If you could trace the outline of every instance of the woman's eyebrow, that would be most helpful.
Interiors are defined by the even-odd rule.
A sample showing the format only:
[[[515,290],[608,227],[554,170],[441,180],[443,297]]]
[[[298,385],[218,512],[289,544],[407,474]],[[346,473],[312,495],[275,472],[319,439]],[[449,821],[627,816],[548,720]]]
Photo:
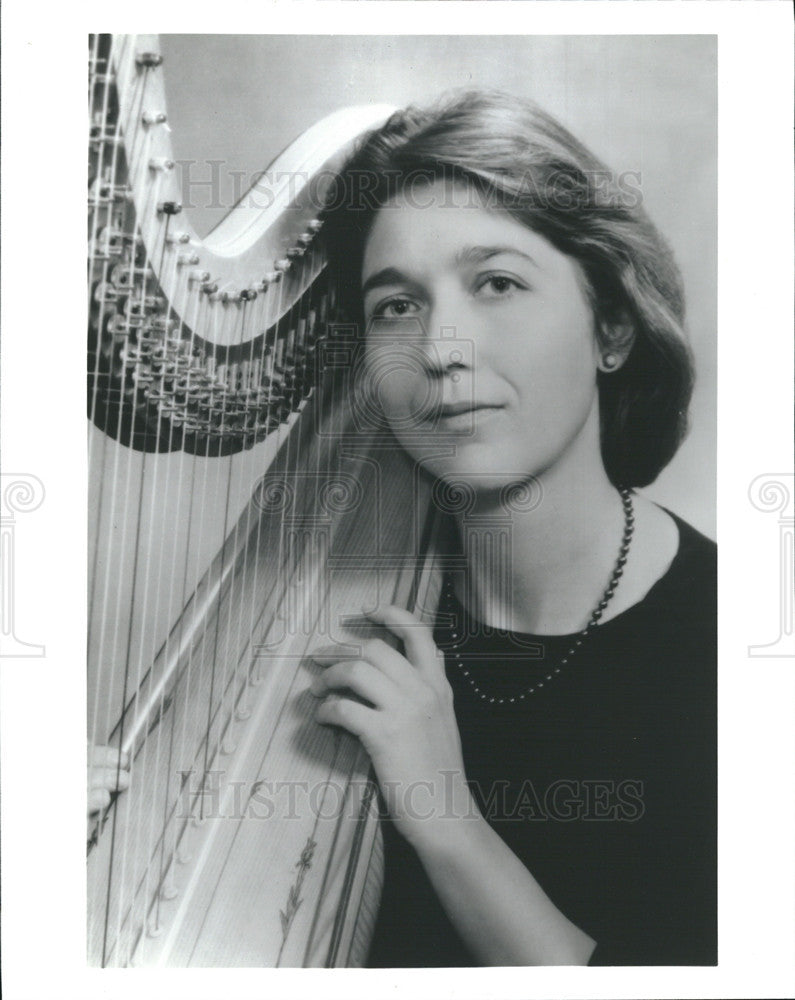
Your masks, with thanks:
[[[456,255],[456,263],[469,263],[479,264],[501,254],[510,254],[522,257],[528,261],[535,267],[540,269],[536,260],[528,254],[514,246],[506,245],[485,246],[479,245],[463,247]]]
[[[399,285],[414,284],[414,281],[405,273],[394,267],[386,267],[375,272],[364,281],[361,293],[363,297],[366,293],[374,288],[391,285]]]

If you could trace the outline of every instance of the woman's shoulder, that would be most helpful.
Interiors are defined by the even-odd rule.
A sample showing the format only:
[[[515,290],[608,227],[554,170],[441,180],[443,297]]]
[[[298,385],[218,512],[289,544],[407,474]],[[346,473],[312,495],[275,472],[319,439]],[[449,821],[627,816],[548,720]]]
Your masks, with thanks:
[[[660,506],[660,511],[665,513],[676,528],[678,539],[674,555],[667,569],[659,578],[641,603],[641,609],[651,616],[665,615],[679,630],[689,627],[711,634],[716,630],[717,608],[717,546],[715,542],[674,512]]]
[[[648,607],[656,605],[662,595],[673,599],[684,590],[705,586],[709,577],[715,575],[715,544],[676,514],[641,494],[637,494],[634,503],[634,533],[621,587],[608,614],[603,620],[607,622],[631,610],[636,614]]]
[[[699,553],[714,559],[717,551],[717,543],[706,535],[701,532],[680,516],[666,507],[661,507],[676,524],[680,534],[680,541],[684,541],[686,548],[692,548],[694,553]]]
[[[717,575],[717,546],[716,542],[698,530],[678,515],[666,508],[663,508],[675,524],[679,534],[679,544],[676,556],[671,566],[677,577],[689,579],[696,577],[715,580]]]

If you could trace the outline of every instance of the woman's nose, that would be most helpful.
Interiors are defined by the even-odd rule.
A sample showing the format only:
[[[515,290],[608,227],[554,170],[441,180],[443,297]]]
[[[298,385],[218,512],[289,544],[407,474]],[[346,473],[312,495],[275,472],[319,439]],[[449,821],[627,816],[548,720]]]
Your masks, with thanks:
[[[472,344],[455,335],[442,332],[436,340],[427,339],[424,345],[424,355],[429,372],[438,377],[442,377],[460,370],[471,369],[474,351]]]
[[[474,338],[467,335],[466,330],[473,331],[472,321],[467,321],[465,313],[461,308],[453,309],[440,304],[429,311],[423,323],[424,331],[424,348],[429,368],[434,374],[443,375],[461,369],[471,369],[474,364]]]

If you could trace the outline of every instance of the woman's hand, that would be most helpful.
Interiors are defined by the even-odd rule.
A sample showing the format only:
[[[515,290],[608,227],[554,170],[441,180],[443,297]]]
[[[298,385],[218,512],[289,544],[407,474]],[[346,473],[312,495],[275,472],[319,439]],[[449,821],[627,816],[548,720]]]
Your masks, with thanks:
[[[436,821],[478,815],[464,777],[460,738],[453,708],[452,691],[444,673],[444,661],[434,645],[430,629],[403,608],[388,606],[367,613],[372,622],[382,624],[403,642],[405,657],[378,638],[363,642],[358,656],[325,649],[316,651],[311,659],[327,668],[312,684],[312,693],[323,699],[315,716],[320,723],[338,725],[360,738],[371,759],[386,803],[399,831],[416,847],[425,841],[444,837],[445,826]]]
[[[560,913],[527,869],[480,814],[466,785],[459,733],[453,709],[452,693],[444,672],[443,660],[434,646],[429,628],[400,608],[389,606],[367,615],[404,641],[405,657],[377,638],[364,643],[359,657],[324,650],[315,652],[312,659],[328,668],[312,684],[313,693],[324,699],[316,711],[319,722],[339,725],[359,737],[370,756],[394,823],[417,851],[445,911],[481,965],[587,964],[595,942]]]
[[[106,746],[95,746],[89,743],[87,759],[87,788],[88,816],[94,814],[109,806],[112,792],[125,790],[129,785],[129,758],[127,754]]]

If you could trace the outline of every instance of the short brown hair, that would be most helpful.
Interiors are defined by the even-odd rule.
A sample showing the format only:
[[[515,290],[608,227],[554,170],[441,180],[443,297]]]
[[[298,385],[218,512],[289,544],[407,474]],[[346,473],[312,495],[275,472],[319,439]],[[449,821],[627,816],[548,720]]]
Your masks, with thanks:
[[[342,304],[351,319],[362,323],[360,284],[363,251],[375,213],[395,195],[417,181],[450,177],[475,186],[494,209],[504,210],[579,263],[585,273],[601,349],[622,348],[615,340],[629,329],[633,339],[627,360],[617,371],[598,375],[602,457],[608,476],[616,486],[643,486],[653,481],[675,453],[685,435],[694,374],[691,352],[685,336],[683,284],[670,250],[641,207],[638,188],[628,188],[558,122],[532,103],[496,92],[464,92],[424,110],[413,107],[393,114],[383,126],[366,135],[330,188],[324,218],[329,264]]]

